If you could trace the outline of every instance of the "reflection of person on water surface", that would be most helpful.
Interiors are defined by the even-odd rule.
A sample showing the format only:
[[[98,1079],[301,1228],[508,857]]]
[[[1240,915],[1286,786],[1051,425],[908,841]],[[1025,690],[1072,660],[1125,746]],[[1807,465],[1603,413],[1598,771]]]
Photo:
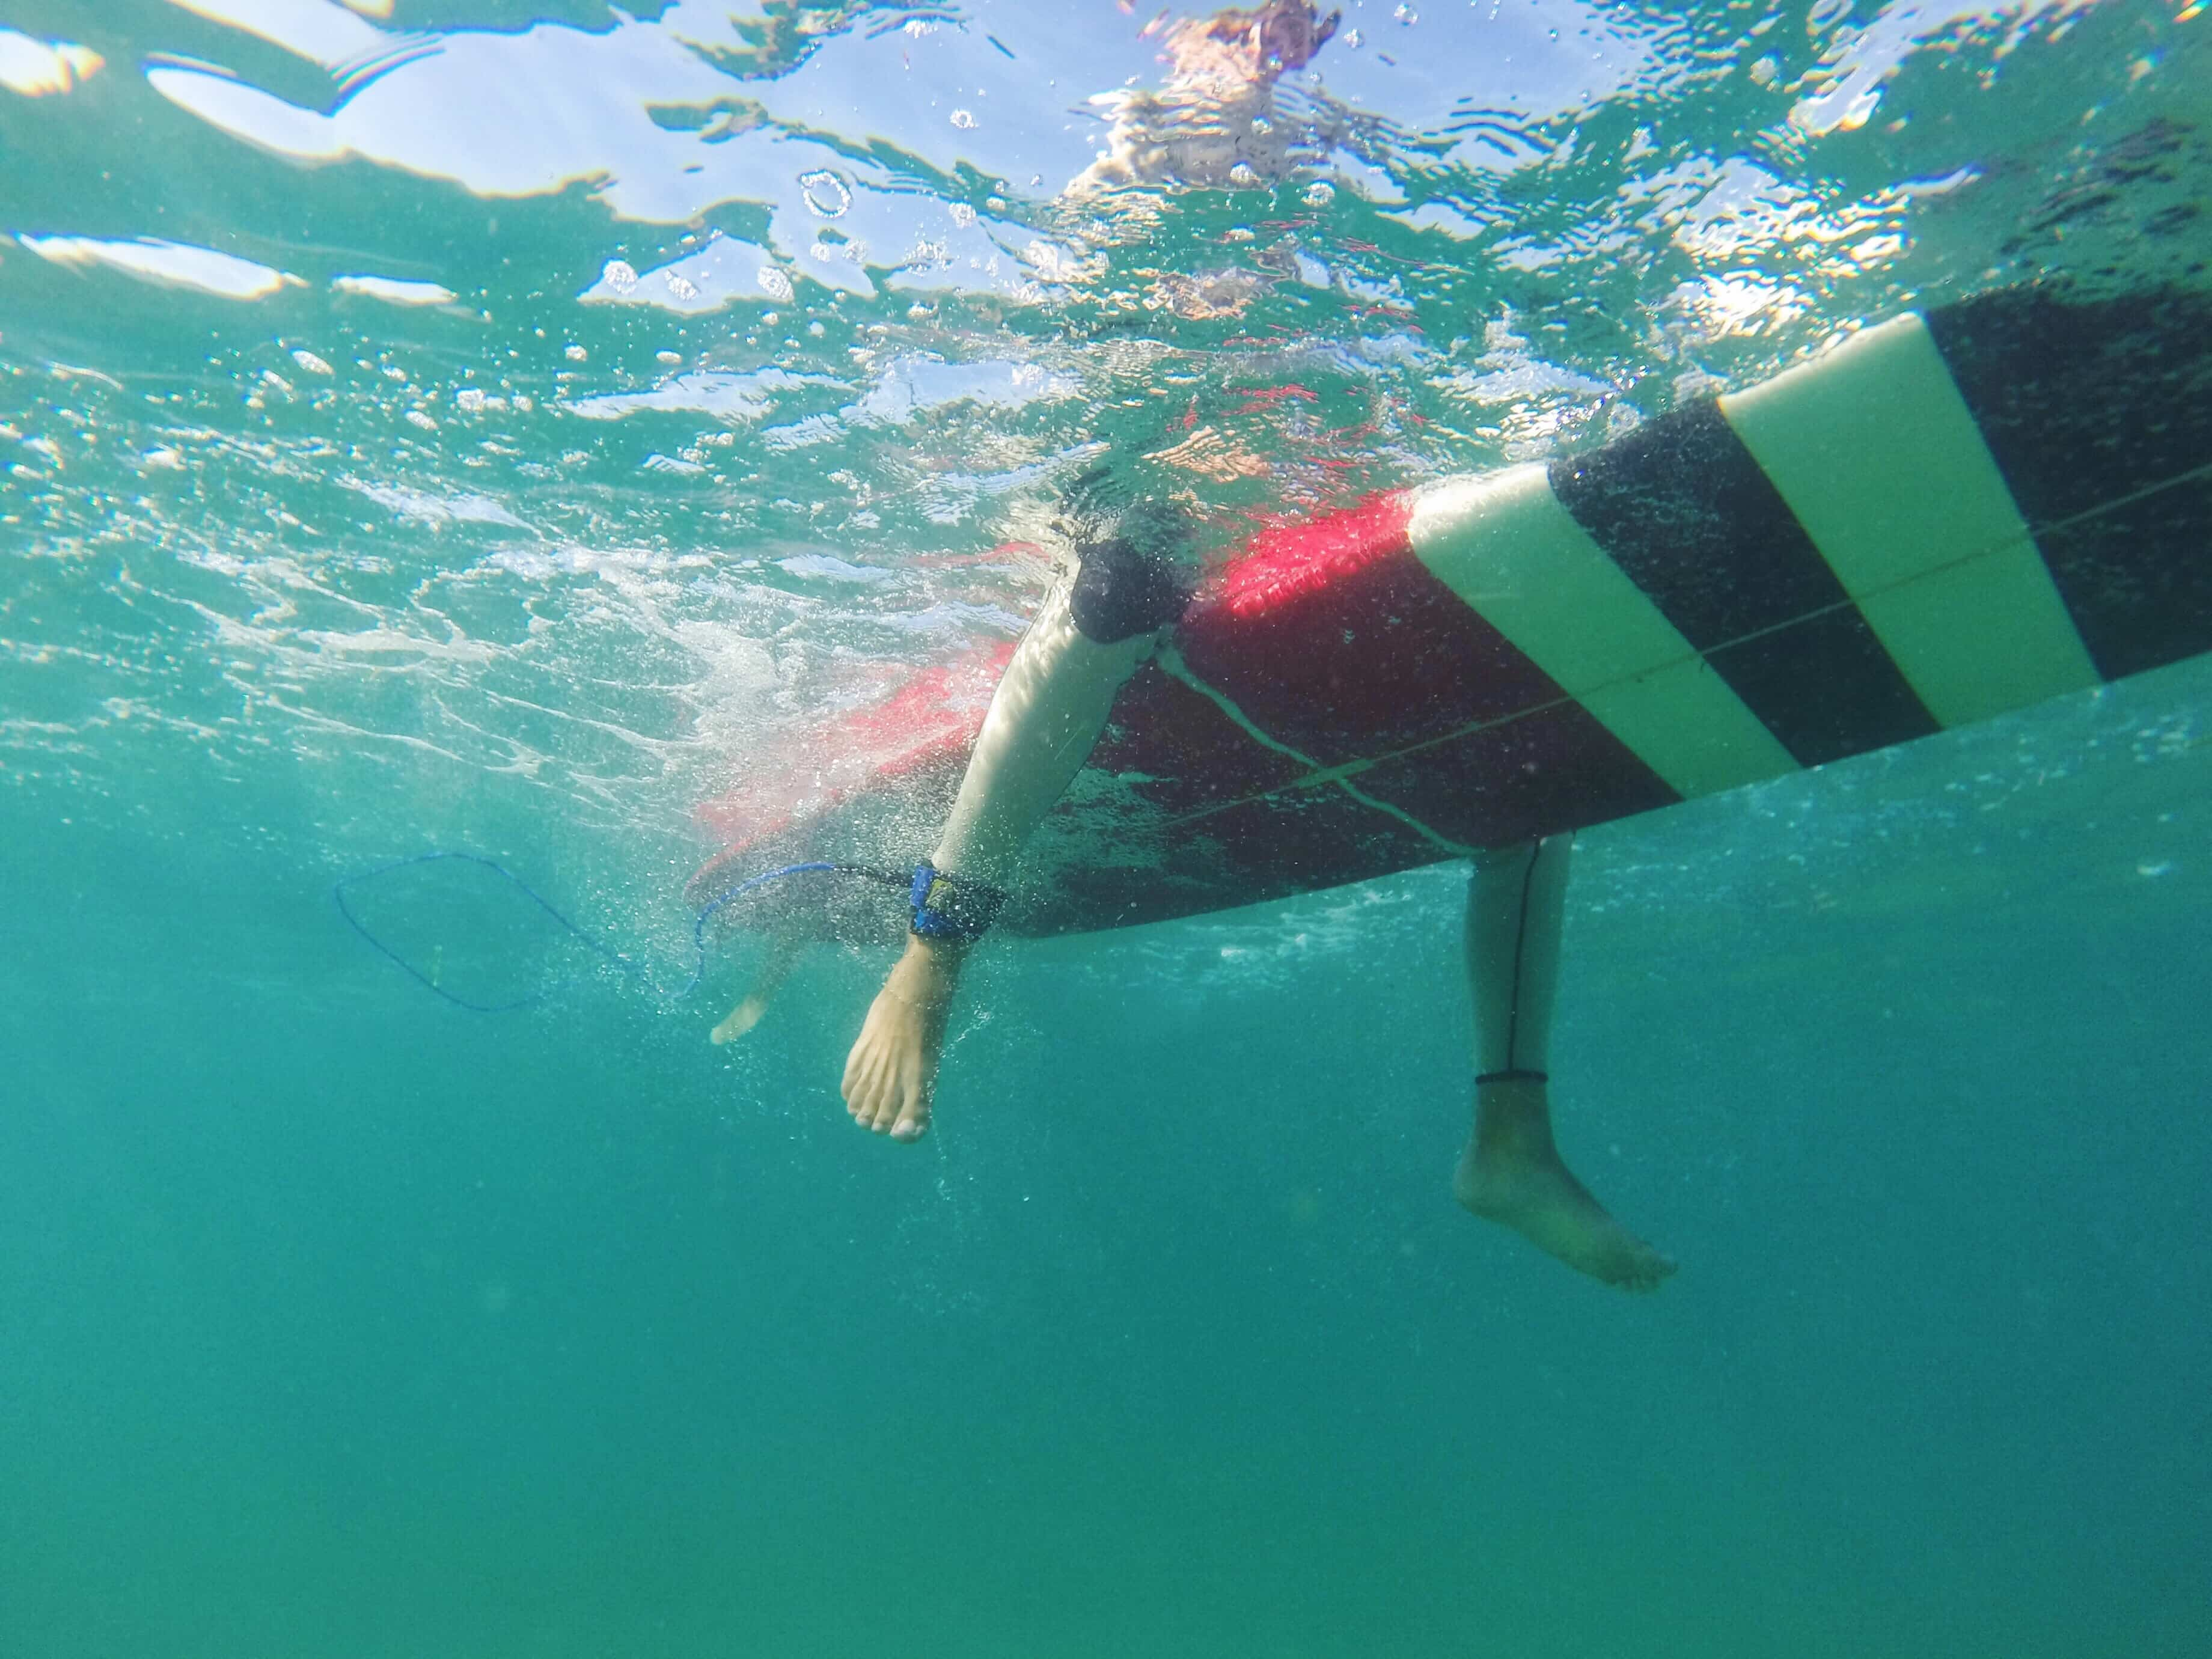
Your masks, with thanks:
[[[1226,9],[1206,17],[1182,20],[1166,27],[1163,52],[1170,71],[1159,92],[1124,88],[1092,100],[1111,113],[1106,149],[1068,186],[1068,197],[1079,199],[1116,186],[1158,182],[1220,189],[1280,179],[1291,171],[1295,144],[1288,128],[1275,120],[1274,86],[1283,74],[1303,68],[1334,33],[1340,14],[1322,17],[1306,0],[1271,0],[1255,10]]]
[[[1170,511],[1141,501],[1116,507],[1079,507],[1066,525],[1077,571],[1054,591],[1017,650],[997,690],[942,835],[915,881],[912,927],[904,951],[869,1011],[845,1068],[842,1092],[860,1126],[909,1142],[927,1129],[933,1083],[952,997],[967,954],[996,915],[1029,836],[1084,765],[1121,686],[1171,629],[1189,596]],[[1452,1189],[1469,1211],[1513,1228],[1569,1265],[1613,1285],[1651,1289],[1674,1265],[1615,1223],[1557,1154],[1548,1114],[1547,1051],[1571,838],[1555,837],[1477,856],[1467,912],[1465,951],[1476,1006],[1474,1121]],[[1171,74],[1161,94],[1121,94],[1108,149],[1070,194],[1167,179],[1208,185],[1251,183],[1289,171],[1290,151],[1268,117],[1275,80],[1307,63],[1336,27],[1304,0],[1272,0],[1256,11],[1228,10],[1172,26],[1165,40]]]

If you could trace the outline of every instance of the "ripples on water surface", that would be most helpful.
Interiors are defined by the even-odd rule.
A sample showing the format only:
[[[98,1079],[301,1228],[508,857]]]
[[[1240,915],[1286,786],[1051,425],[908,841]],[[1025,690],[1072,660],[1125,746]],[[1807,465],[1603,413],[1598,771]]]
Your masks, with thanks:
[[[637,9],[199,1],[19,8],[6,49],[0,327],[9,564],[12,764],[94,774],[191,745],[220,767],[250,768],[270,745],[412,770],[430,753],[524,775],[601,821],[672,811],[749,736],[852,694],[874,662],[922,659],[1017,627],[1040,570],[1017,546],[1038,535],[1057,483],[1109,445],[1203,507],[1223,538],[1249,517],[1592,441],[1717,383],[1742,383],[1859,319],[2029,276],[2141,280],[2194,267],[2203,135],[2190,119],[2197,27],[2138,4],[1655,9],[1528,3],[1352,9],[1310,64],[1213,108],[1175,97],[1161,22],[1111,5],[738,7],[714,0]],[[1095,160],[1145,123],[1182,138],[1152,170],[1201,182],[1115,181]],[[1194,130],[1258,117],[1257,160],[1228,174]]]
[[[687,815],[781,738],[882,684],[890,669],[1012,635],[1034,605],[1059,487],[1101,457],[1198,509],[1218,544],[1267,515],[1588,444],[1704,391],[1741,386],[1842,327],[2026,279],[2107,291],[2204,284],[2208,39],[2180,0],[1571,4],[1571,0],[1346,6],[1303,67],[1221,82],[1202,52],[1170,68],[1190,14],[1110,0],[968,5],[21,0],[0,19],[0,769],[23,848],[9,933],[40,1099],[134,1103],[171,1172],[30,1130],[10,1180],[40,1190],[2,1329],[24,1341],[29,1406],[10,1423],[64,1425],[17,1450],[16,1559],[47,1588],[0,1588],[0,1651],[125,1653],[2051,1652],[2201,1650],[2202,1409],[2100,1378],[2091,1355],[1995,1430],[1972,1426],[2016,1369],[1992,1360],[1945,1394],[1900,1363],[1872,1418],[1811,1372],[1881,1348],[1892,1312],[1857,1281],[1821,1328],[1784,1285],[1741,1283],[1775,1227],[1814,1224],[1783,1200],[1842,1186],[1854,1206],[1898,1178],[1849,1135],[1863,1043],[1720,1030],[1692,1052],[1826,1124],[1792,1150],[1761,1138],[1765,1097],[1717,1105],[1614,1056],[1621,1095],[1663,1098],[1590,1133],[1626,1139],[1644,1164],[1646,1207],[1686,1169],[1696,1335],[1626,1352],[1561,1285],[1407,1218],[1452,1132],[1423,1118],[1402,1191],[1395,1166],[1357,1169],[1359,1214],[1329,1211],[1330,1118],[1237,1190],[1299,1284],[1273,1324],[1207,1345],[1274,1269],[1209,1234],[1194,1194],[1146,1193],[1087,1212],[1066,1167],[1107,1154],[993,1119],[1002,1151],[928,1153],[930,1194],[848,1173],[848,1148],[744,1142],[754,1114],[836,1118],[828,1084],[868,963],[846,960],[834,1015],[713,1070],[671,1027],[589,1015],[597,1052],[645,1058],[532,1061],[544,1027],[495,1039],[433,1019],[399,990],[343,1042],[485,1065],[499,1042],[514,1094],[392,1107],[418,1085],[331,1052],[363,975],[317,884],[337,871],[429,843],[495,848],[627,939],[670,946],[674,882],[695,855]],[[2118,965],[2202,897],[2198,706],[2185,675],[1909,763],[1880,760],[1601,839],[1579,891],[1589,1044],[1666,1042],[1712,1016],[1666,976],[1680,960],[1790,1025],[1933,953],[1915,915],[1974,914],[2000,954],[2074,952],[2039,891],[2147,931],[2080,948]],[[2201,1136],[2148,1196],[2106,1170],[2069,1216],[2101,1252],[2081,1283],[2027,1296],[1985,1255],[1954,1280],[1928,1213],[1992,1236],[2044,1223],[2006,1197],[1961,1223],[1954,1195],[1915,1187],[1914,1251],[1867,1272],[1934,1275],[1901,1349],[1935,1372],[1962,1363],[1937,1339],[1969,1300],[2010,1330],[2064,1330],[2117,1276],[2114,1370],[2196,1364],[2176,1328],[2202,1324],[2130,1213],[2189,1215],[2173,1171],[2202,1170]],[[1131,943],[1044,948],[1109,1030],[1164,974],[1242,1018],[1388,947],[1452,977],[1430,875]],[[1899,1067],[2002,1140],[2066,1007],[1942,1002]],[[1058,1089],[1048,995],[1006,963],[962,1059],[1000,1091]],[[303,1179],[295,1096],[282,1079],[331,1077],[330,1109],[366,1127],[388,1109],[436,1152]],[[1492,1388],[1551,1402],[1530,1443],[1571,1448],[1555,1486],[1516,1446],[1492,1480],[1442,1475]],[[1456,1034],[1364,1049],[1387,1011],[1345,1012],[1331,1066],[1366,1056],[1396,1095],[1456,1097]],[[2125,1584],[2112,1643],[2020,1601],[2066,1549]],[[1191,1079],[1146,1050],[1164,1097],[1303,1134],[1250,1093],[1287,1047]],[[2152,995],[2127,1016],[2172,1096],[2204,1075],[2201,1033]],[[2155,1442],[2197,1485],[2148,1476],[2139,1510],[2064,1437],[2086,1419],[2155,1468]],[[174,1055],[85,1070],[51,1032],[96,1018]],[[1084,1377],[1031,1355],[963,1399],[975,1352],[1060,1329]],[[1233,1427],[1235,1378],[1270,1364],[1322,1393]],[[398,1207],[307,1239],[275,1189]],[[2166,1540],[2140,1557],[2030,1507],[2081,1505]],[[1849,1472],[1850,1435],[1920,1460],[1899,1495]],[[388,1605],[350,1579],[327,1510],[357,1514]],[[1990,1155],[2015,1185],[2063,1185],[2085,1151]],[[859,1337],[847,1364],[794,1355],[829,1309]],[[427,1218],[472,1180],[503,1193],[484,1227]],[[642,1258],[559,1252],[568,1226],[637,1238]],[[810,1296],[698,1285],[735,1259]],[[221,994],[149,1006],[136,964]],[[1193,1301],[1164,1314],[1131,1277],[1188,1273]],[[199,1181],[263,1212],[246,1223],[167,1193]],[[177,1100],[290,1103],[282,1115],[194,1118]],[[1775,1514],[1779,1577],[1732,1589]],[[1624,1398],[1571,1379],[1580,1354],[1640,1381]],[[633,1063],[662,1115],[576,1103],[619,1097]],[[1025,1232],[1003,1212],[1033,1187],[1064,1206]],[[1167,1255],[1112,1240],[1153,1204]],[[1880,1518],[1901,1502],[1936,1542],[1909,1550]],[[677,1356],[592,1372],[574,1346]],[[204,1468],[148,1425],[210,1427]],[[1424,1528],[1510,1513],[1425,1557]],[[322,1371],[291,1375],[268,1345],[305,1344]],[[392,1253],[391,1280],[360,1281],[358,1247]]]

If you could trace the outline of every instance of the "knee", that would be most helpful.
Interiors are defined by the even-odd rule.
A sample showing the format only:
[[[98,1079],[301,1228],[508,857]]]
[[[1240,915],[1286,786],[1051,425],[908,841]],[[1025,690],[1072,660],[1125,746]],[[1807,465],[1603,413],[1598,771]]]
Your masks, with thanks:
[[[1070,597],[1072,617],[1079,631],[1097,644],[1114,644],[1168,627],[1179,619],[1189,599],[1187,575],[1171,555],[1143,546],[1120,531],[1081,549],[1079,569]]]

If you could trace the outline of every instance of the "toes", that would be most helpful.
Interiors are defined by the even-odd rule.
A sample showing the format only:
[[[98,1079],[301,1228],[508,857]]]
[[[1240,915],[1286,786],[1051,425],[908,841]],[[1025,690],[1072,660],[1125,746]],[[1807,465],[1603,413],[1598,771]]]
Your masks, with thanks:
[[[881,1066],[871,1057],[856,1064],[848,1073],[842,1091],[849,1116],[862,1128],[870,1128],[884,1109],[888,1091]]]
[[[860,1120],[863,1127],[879,1133],[887,1132],[896,1117],[900,1092],[895,1067],[884,1065],[878,1066],[873,1078],[868,1098],[869,1109]]]
[[[896,1118],[901,1098],[901,1091],[895,1078],[886,1077],[878,1085],[873,1102],[872,1115],[863,1124],[875,1133],[887,1133]]]
[[[878,1079],[872,1089],[865,1110],[858,1116],[860,1126],[875,1133],[883,1133],[888,1130],[895,1116],[896,1090],[889,1081]]]
[[[917,1058],[868,1041],[869,1033],[865,1028],[861,1038],[848,1055],[840,1089],[848,1116],[861,1128],[904,1141],[913,1141],[927,1132],[929,1118],[928,1079]]]

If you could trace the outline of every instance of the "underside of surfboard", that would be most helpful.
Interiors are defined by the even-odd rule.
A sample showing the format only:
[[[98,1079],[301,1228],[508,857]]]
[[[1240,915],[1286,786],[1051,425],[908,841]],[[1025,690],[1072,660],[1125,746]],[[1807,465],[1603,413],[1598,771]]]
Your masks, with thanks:
[[[1258,534],[1196,598],[1167,646],[1126,685],[1086,768],[1036,835],[1002,928],[1030,936],[1131,925],[1311,890],[1623,817],[1927,736],[2212,650],[2212,297],[2169,289],[2089,299],[2017,288],[1887,319],[1761,386],[1679,407],[1589,453],[1429,483]],[[806,859],[910,866],[933,846],[1011,647],[1000,645],[919,672],[778,757],[756,757],[744,782],[698,810],[720,848],[689,890],[702,905],[750,874]],[[899,897],[869,883],[791,881],[767,888],[732,921],[797,936],[889,941],[905,924]]]

